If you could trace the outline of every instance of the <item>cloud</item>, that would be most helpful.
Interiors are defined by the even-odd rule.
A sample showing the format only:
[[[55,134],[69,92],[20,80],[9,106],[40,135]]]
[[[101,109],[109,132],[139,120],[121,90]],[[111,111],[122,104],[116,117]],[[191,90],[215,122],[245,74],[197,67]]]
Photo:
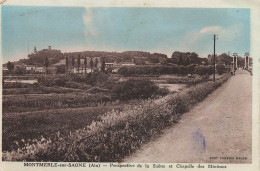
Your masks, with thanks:
[[[202,35],[209,34],[216,34],[222,38],[232,40],[234,39],[241,34],[242,28],[243,27],[242,25],[238,23],[239,24],[234,24],[230,26],[226,27],[216,26],[211,26],[202,28],[199,33]]]
[[[200,30],[200,32],[201,34],[206,33],[213,33],[218,32],[223,29],[219,26],[211,26],[209,27],[205,27]]]
[[[86,38],[89,36],[96,36],[97,34],[97,32],[93,25],[93,14],[90,8],[88,7],[86,7],[83,15],[83,19],[85,26],[84,34]]]
[[[240,37],[241,36],[243,25],[239,23],[238,23],[225,27],[216,25],[204,27],[199,30],[194,30],[187,32],[184,36],[182,41],[180,41],[180,42],[176,48],[176,50],[183,51],[191,52],[193,51],[198,53],[203,56],[204,56],[209,53],[211,53],[212,46],[210,43],[212,39],[213,41],[213,34],[216,34],[218,38],[218,42],[222,42],[219,45],[221,49],[219,50],[221,51],[232,48],[234,44],[229,43]],[[223,46],[225,45],[226,47]]]

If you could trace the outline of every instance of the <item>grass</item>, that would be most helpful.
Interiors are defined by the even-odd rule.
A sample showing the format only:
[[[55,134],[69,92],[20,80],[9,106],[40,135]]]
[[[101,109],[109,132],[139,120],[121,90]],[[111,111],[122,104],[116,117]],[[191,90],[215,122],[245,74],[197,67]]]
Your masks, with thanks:
[[[38,139],[42,136],[47,137],[53,137],[58,131],[62,134],[68,134],[71,130],[72,132],[78,129],[81,129],[87,125],[94,121],[98,121],[103,114],[112,109],[116,110],[120,110],[123,106],[114,106],[110,107],[93,107],[70,109],[64,109],[52,110],[40,111],[21,113],[3,113],[2,123],[3,125],[3,134],[2,139],[3,145],[2,147],[4,151],[7,150],[15,149],[17,145],[13,141],[17,141],[21,143],[21,139],[27,140],[28,139]]]
[[[227,75],[215,82],[204,82],[188,88],[175,94],[171,94],[160,99],[154,100],[146,100],[137,105],[124,107],[121,111],[110,111],[101,117],[99,121],[94,121],[83,129],[79,129],[67,135],[58,135],[49,140],[43,139],[32,144],[28,143],[24,147],[20,146],[19,150],[14,150],[10,152],[3,152],[3,161],[69,161],[102,162],[121,161],[125,156],[129,155],[135,151],[154,136],[158,135],[161,131],[174,123],[180,115],[189,110],[192,106],[201,101],[209,94],[224,83],[231,75]]]
[[[39,86],[41,87],[37,87],[19,88],[7,88],[3,89],[3,95],[11,95],[28,94],[46,94],[57,93],[57,94],[77,92],[82,92],[82,90],[78,89],[69,88],[59,87],[51,87]]]
[[[40,94],[42,95],[34,94],[26,94],[22,95],[6,96],[4,94],[2,103],[3,107],[3,113],[24,112],[31,111],[48,110],[52,109],[69,108],[90,107],[95,107],[102,103],[106,102],[111,101],[110,97],[105,94],[100,93],[98,94],[93,94],[81,92],[77,92],[79,93],[75,93],[53,94]]]

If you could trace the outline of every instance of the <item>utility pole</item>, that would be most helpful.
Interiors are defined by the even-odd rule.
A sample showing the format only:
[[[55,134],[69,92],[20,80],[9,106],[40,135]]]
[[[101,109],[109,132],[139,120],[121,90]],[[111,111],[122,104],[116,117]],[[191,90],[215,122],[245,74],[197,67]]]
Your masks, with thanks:
[[[215,56],[215,42],[217,38],[216,39],[216,34],[213,35],[214,42],[214,71],[213,80],[215,83],[215,75],[216,65],[215,64],[216,63],[215,59],[216,61]]]

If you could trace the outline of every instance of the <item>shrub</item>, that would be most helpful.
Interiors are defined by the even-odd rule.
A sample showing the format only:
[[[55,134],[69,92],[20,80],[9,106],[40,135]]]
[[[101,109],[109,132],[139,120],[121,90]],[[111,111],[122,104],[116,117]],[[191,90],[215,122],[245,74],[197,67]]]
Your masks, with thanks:
[[[225,66],[223,65],[217,65],[216,68],[218,74],[221,75],[223,74],[225,70]]]
[[[194,72],[196,65],[194,64],[190,64],[192,65],[188,65],[187,68],[189,74],[194,74]]]
[[[199,75],[207,75],[205,74],[212,75],[214,72],[214,67],[212,66],[196,66],[195,69],[195,73]]]
[[[129,79],[129,80],[122,82],[121,83],[116,85],[112,90],[112,94],[118,99],[122,100],[139,99],[146,99],[152,97],[159,89],[159,87],[157,86],[151,81],[147,79],[141,79],[143,80],[135,79]]]
[[[152,75],[171,74],[179,74],[183,75],[190,74],[194,74],[204,75],[209,74],[209,75],[213,74],[214,69],[213,68],[212,66],[198,66],[194,64],[190,64],[192,65],[185,66],[179,65],[180,66],[175,65],[167,66],[139,66],[127,67],[123,67],[119,68],[118,73],[124,76],[146,75]]]
[[[188,71],[186,66],[180,66],[182,65],[178,66],[178,74],[184,75],[188,74]]]
[[[52,76],[42,76],[38,78],[38,81],[40,85],[47,86],[47,87],[58,86],[64,87],[66,82],[68,81],[68,78],[66,76],[62,75],[56,75]]]

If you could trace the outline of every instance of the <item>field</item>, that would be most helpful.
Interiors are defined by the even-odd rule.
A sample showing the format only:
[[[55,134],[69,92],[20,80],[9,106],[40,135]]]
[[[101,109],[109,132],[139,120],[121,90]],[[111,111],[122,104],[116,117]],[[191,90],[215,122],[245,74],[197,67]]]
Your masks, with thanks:
[[[136,111],[141,114],[147,110],[152,110],[153,114],[157,109],[142,108],[138,109],[141,103],[145,106],[155,102],[167,95],[173,95],[191,88],[202,83],[206,83],[210,81],[210,77],[196,75],[190,76],[180,76],[168,75],[141,77],[131,76],[133,77],[124,77],[116,75],[107,77],[103,74],[96,76],[97,79],[90,81],[89,76],[87,79],[83,77],[64,78],[64,76],[55,76],[49,77],[51,81],[41,78],[38,84],[9,83],[4,83],[3,88],[3,151],[13,151],[34,143],[44,141],[49,138],[56,141],[57,135],[64,137],[69,136],[77,130],[83,130],[90,127],[93,123],[106,122],[115,114],[119,116],[123,113],[127,112]],[[187,110],[180,106],[173,112],[182,112]],[[150,135],[144,138],[143,142],[149,140]],[[221,75],[216,77],[221,80],[224,75]],[[117,127],[112,129],[118,129]]]
[[[34,112],[14,113],[3,113],[3,140],[2,138],[3,144],[3,150],[11,150],[12,148],[16,148],[16,144],[12,142],[16,141],[22,143],[22,139],[26,140],[31,139],[40,139],[41,136],[48,137],[52,137],[59,132],[62,134],[67,134],[71,131],[75,131],[76,130],[84,127],[89,124],[93,121],[98,121],[102,115],[104,115],[107,111],[114,110],[119,110],[123,107],[115,105],[111,107],[90,107],[71,109],[64,109],[46,110]]]

